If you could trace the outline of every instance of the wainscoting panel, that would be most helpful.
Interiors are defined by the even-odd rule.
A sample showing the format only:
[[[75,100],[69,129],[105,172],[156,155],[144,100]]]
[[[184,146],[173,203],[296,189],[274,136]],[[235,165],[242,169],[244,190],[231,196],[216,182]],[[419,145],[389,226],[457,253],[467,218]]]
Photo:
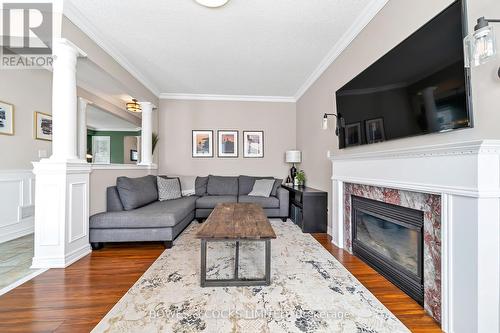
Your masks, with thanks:
[[[32,204],[34,201],[34,192],[32,189],[34,182],[34,176],[31,170],[0,170],[0,243],[8,241],[29,234],[33,232],[33,224],[34,212]]]
[[[69,215],[71,220],[69,224],[69,243],[73,242],[87,236],[88,232],[88,217],[87,188],[87,183],[82,182],[80,183],[73,183],[69,184],[70,191],[70,211]]]

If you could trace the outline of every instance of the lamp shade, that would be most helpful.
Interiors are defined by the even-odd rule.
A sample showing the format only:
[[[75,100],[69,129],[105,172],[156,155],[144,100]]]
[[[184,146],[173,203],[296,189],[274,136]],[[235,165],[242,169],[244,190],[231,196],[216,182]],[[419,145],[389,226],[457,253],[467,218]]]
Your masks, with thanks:
[[[301,151],[295,150],[288,150],[290,151],[286,151],[286,155],[285,155],[287,164],[288,163],[300,163],[301,161]]]
[[[487,62],[495,57],[497,53],[495,37],[494,31],[492,26],[487,25],[470,34],[464,39],[465,61],[465,67],[475,67],[483,64]]]

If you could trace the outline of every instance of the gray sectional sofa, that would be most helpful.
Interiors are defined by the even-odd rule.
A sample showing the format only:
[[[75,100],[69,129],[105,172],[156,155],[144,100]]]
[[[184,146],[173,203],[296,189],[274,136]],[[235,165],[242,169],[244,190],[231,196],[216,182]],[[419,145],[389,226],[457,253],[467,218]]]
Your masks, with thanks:
[[[146,176],[139,178],[118,177],[116,186],[107,188],[107,211],[90,216],[90,241],[93,249],[99,249],[106,242],[151,241],[163,241],[167,249],[171,247],[175,238],[195,219],[203,220],[208,217],[218,203],[237,202],[256,203],[262,206],[268,217],[281,218],[285,221],[288,216],[289,208],[289,192],[281,187],[282,180],[276,179],[270,197],[249,196],[254,184],[257,179],[275,179],[271,177],[255,177],[247,176],[229,177],[217,176],[197,177],[195,181],[195,195],[164,201],[158,201],[158,191],[156,183],[156,176]]]

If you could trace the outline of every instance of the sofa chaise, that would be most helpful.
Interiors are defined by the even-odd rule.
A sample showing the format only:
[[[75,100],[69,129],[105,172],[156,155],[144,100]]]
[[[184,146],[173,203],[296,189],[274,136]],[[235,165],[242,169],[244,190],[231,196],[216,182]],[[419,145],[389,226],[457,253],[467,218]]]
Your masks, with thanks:
[[[107,207],[106,212],[96,214],[90,217],[90,241],[93,249],[99,249],[106,242],[163,241],[166,248],[172,247],[174,239],[195,219],[203,220],[208,217],[218,203],[235,202],[256,203],[262,206],[268,217],[281,218],[284,222],[288,216],[289,208],[289,192],[281,187],[281,180],[270,177],[259,177],[243,176],[231,177],[217,176],[197,177],[195,181],[194,195],[163,201],[158,201],[158,191],[156,183],[156,175],[137,178],[117,177],[116,186],[108,187],[106,195],[107,201]],[[248,195],[251,191],[257,179],[274,179],[274,185],[269,197],[252,196]]]

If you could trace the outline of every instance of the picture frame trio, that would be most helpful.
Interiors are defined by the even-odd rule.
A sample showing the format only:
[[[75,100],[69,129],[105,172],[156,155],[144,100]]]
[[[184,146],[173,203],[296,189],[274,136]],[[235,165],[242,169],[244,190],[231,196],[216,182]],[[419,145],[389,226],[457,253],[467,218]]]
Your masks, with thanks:
[[[33,135],[34,139],[39,140],[48,141],[52,141],[52,116],[48,114],[36,111],[35,110],[33,121]],[[14,105],[1,101],[0,102],[0,135],[8,135],[13,136],[15,133],[15,114]]]
[[[365,137],[368,144],[380,142],[385,141],[385,136],[384,121],[382,117],[379,118],[371,119],[365,121]],[[361,122],[354,122],[356,123],[346,124],[345,129],[345,133],[344,137],[345,143],[345,147],[348,147],[360,145],[362,140],[362,135]]]
[[[214,134],[214,130],[192,130],[192,158],[213,158],[215,146]],[[239,158],[239,130],[217,130],[217,157],[222,158]],[[260,131],[243,131],[243,142],[242,146],[244,158],[264,158],[264,131],[258,130]]]

